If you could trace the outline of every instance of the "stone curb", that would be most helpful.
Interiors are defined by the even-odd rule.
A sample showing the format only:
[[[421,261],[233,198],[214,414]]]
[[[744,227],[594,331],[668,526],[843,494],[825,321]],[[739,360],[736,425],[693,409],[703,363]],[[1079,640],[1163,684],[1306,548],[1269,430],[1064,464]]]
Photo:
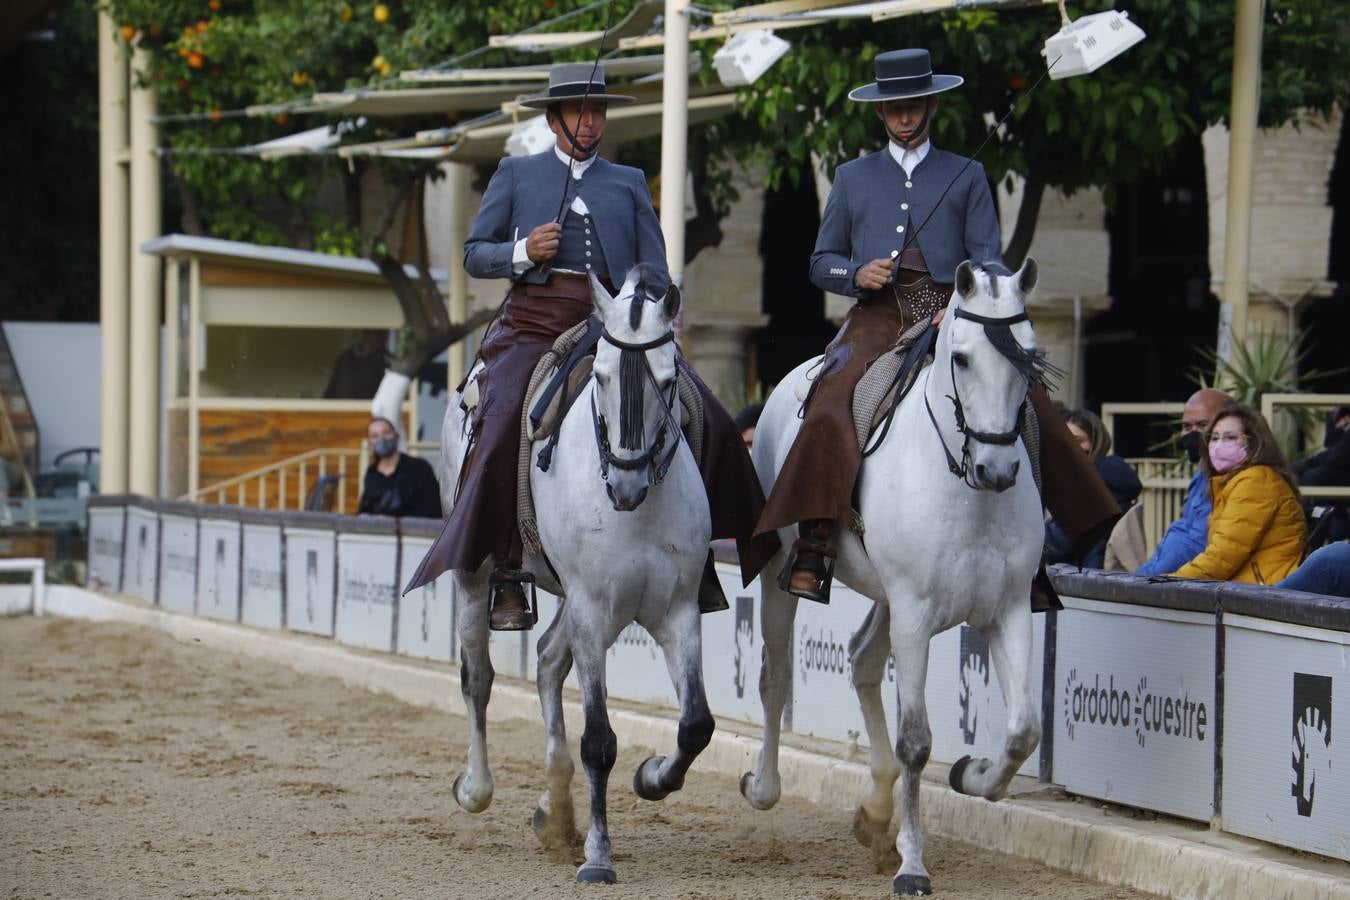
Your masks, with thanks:
[[[1145,827],[1107,821],[1093,809],[1049,801],[1017,800],[992,803],[957,793],[944,785],[924,783],[922,796],[924,824],[933,832],[1109,884],[1126,886],[1182,900],[1247,896],[1284,900],[1327,900],[1350,897],[1350,878],[1258,856],[1270,845],[1231,838],[1232,850],[1171,834],[1150,833]],[[325,639],[267,631],[175,614],[79,588],[58,585],[47,588],[47,614],[97,621],[116,621],[156,628],[181,641],[286,665],[295,671],[335,678],[350,686],[385,693],[409,703],[462,715],[465,709],[454,673],[400,657],[389,658],[343,647]],[[779,756],[784,793],[850,812],[869,781],[865,765],[784,745]],[[662,750],[675,745],[676,719],[617,707],[609,712],[620,743]],[[754,766],[758,740],[726,729],[717,731],[696,768],[737,777]],[[492,720],[539,719],[538,695],[526,685],[497,681],[488,714]],[[579,701],[565,700],[567,724],[576,733],[582,719]]]

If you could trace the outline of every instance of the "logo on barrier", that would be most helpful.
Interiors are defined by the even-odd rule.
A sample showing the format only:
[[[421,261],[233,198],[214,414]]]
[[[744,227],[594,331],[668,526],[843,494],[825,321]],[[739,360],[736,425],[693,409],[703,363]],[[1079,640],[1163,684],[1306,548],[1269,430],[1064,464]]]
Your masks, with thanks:
[[[1139,747],[1145,747],[1149,736],[1162,736],[1205,742],[1209,723],[1207,705],[1202,701],[1192,700],[1186,691],[1178,696],[1166,696],[1149,691],[1147,677],[1140,677],[1132,693],[1124,686],[1117,688],[1112,673],[1104,685],[1099,674],[1093,674],[1090,684],[1075,668],[1070,670],[1065,682],[1064,713],[1067,736],[1073,741],[1078,726],[1087,726],[1132,729]]]
[[[961,626],[959,639],[960,693],[958,697],[961,713],[959,725],[965,745],[974,745],[980,717],[990,709],[991,691],[989,652],[987,641],[978,631],[968,626]]]
[[[821,630],[815,638],[811,637],[807,625],[802,626],[799,655],[800,661],[799,669],[804,683],[811,671],[840,675],[849,673],[851,664],[847,647],[834,639],[834,632]]]
[[[314,623],[314,596],[318,588],[318,550],[308,549],[306,553],[305,598],[306,622],[311,625]]]
[[[737,596],[735,610],[734,656],[733,654],[735,692],[738,699],[743,698],[750,669],[753,663],[752,657],[753,643],[753,598],[748,596]]]
[[[224,572],[226,560],[226,543],[224,538],[218,537],[215,542],[214,553],[214,566],[212,588],[213,586],[212,604],[218,607],[222,604],[222,587],[221,582]]]
[[[647,631],[638,622],[632,622],[623,629],[610,649],[611,655],[621,648],[647,649],[651,659],[656,660],[658,651],[656,643]]]
[[[1295,672],[1293,676],[1293,749],[1292,754],[1293,780],[1290,793],[1295,798],[1298,816],[1310,817],[1312,813],[1318,777],[1328,778],[1330,774],[1331,717],[1332,711],[1332,677]]]
[[[139,586],[143,584],[142,571],[142,565],[148,549],[148,527],[144,524],[140,524],[138,530],[138,551],[135,556],[135,565],[134,582]]]

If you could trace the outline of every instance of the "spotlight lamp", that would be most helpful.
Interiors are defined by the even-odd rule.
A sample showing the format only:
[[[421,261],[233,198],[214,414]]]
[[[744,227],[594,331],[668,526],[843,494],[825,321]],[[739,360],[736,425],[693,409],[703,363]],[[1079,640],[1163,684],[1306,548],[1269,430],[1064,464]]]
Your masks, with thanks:
[[[1074,22],[1069,19],[1063,0],[1059,4],[1063,23],[1061,29],[1046,41],[1042,54],[1046,58],[1051,80],[1058,80],[1092,72],[1144,39],[1145,35],[1142,29],[1129,20],[1128,13],[1121,11],[1110,11],[1083,16]]]

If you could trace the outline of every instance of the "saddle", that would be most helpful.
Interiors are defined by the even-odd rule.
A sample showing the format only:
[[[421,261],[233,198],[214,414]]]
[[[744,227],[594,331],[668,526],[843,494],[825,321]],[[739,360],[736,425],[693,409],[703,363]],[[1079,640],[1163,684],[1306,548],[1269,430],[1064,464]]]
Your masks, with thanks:
[[[517,519],[525,551],[531,554],[542,554],[529,476],[533,443],[545,441],[534,463],[543,471],[548,471],[552,463],[563,421],[591,376],[595,352],[603,331],[603,324],[593,316],[558,337],[552,348],[543,355],[533,371],[526,388],[517,476]],[[702,398],[681,356],[677,361],[677,392],[680,427],[696,461],[701,462],[704,424]]]

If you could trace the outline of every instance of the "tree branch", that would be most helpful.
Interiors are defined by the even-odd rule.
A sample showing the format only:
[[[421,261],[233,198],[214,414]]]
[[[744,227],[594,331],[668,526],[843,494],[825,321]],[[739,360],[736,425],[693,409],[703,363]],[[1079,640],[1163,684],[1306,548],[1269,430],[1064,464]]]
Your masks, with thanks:
[[[1022,197],[1015,226],[1003,255],[1005,264],[1014,271],[1020,269],[1028,254],[1037,225],[1043,197],[1047,184],[1045,177],[1034,168],[1028,174],[1025,180]]]

